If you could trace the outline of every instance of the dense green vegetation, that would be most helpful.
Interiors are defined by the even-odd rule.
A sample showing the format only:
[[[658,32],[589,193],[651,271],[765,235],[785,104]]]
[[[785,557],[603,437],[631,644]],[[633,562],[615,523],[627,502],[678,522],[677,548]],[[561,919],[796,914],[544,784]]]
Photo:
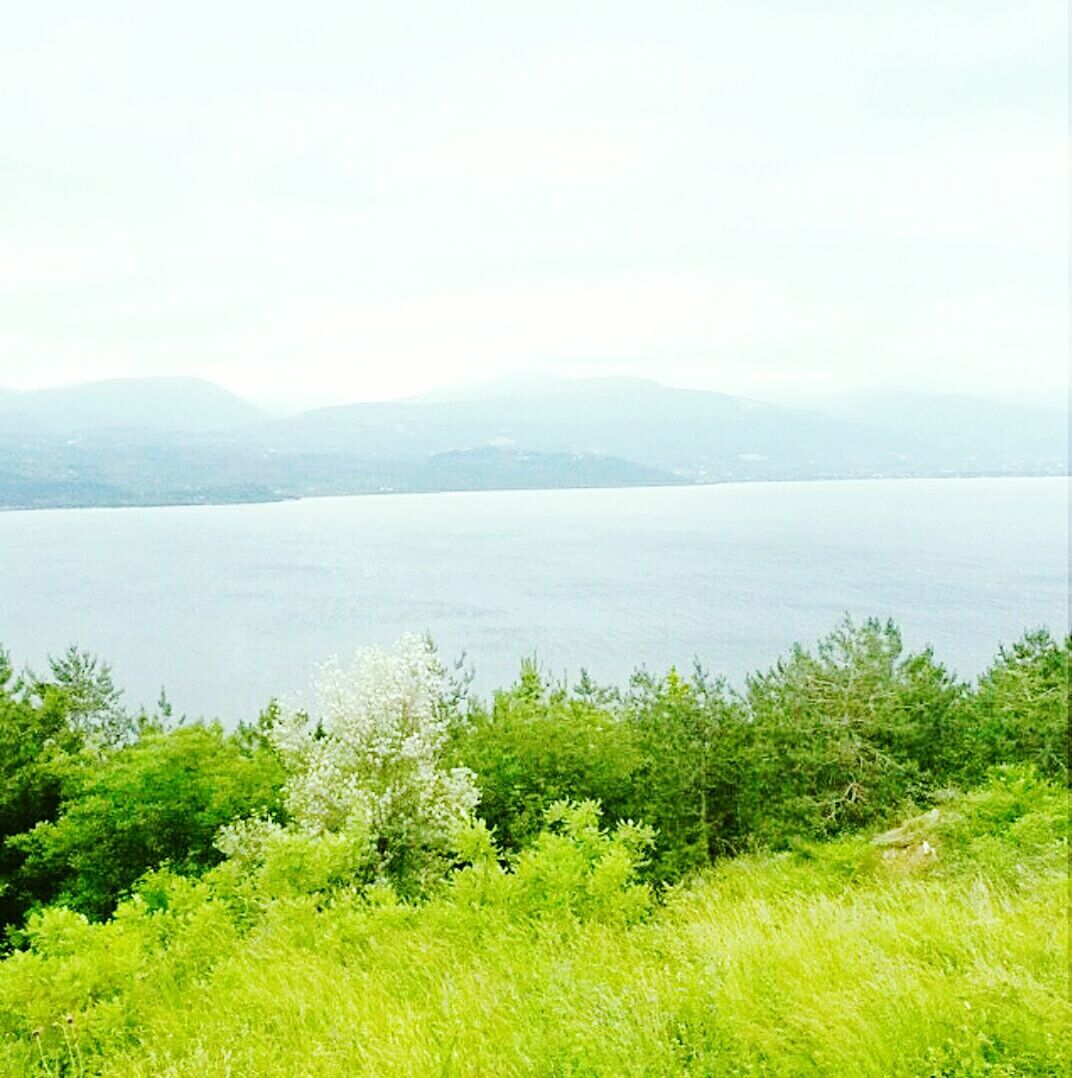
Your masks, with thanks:
[[[625,691],[607,690],[583,681],[571,690],[546,684],[529,664],[512,690],[497,694],[490,708],[476,706],[455,747],[455,759],[475,770],[481,794],[480,813],[507,847],[517,849],[538,831],[546,805],[558,798],[599,799],[608,817],[641,819],[658,829],[654,865],[660,877],[672,879],[721,857],[763,846],[781,850],[798,838],[821,839],[884,820],[911,799],[924,802],[937,790],[975,785],[996,764],[1025,761],[1059,782],[1067,778],[1069,639],[1060,644],[1044,631],[1028,634],[1011,648],[1004,648],[975,687],[956,681],[930,653],[905,654],[896,626],[869,622],[857,627],[846,621],[811,651],[799,647],[768,671],[749,678],[741,693],[697,669],[687,678],[672,670],[663,678],[638,673]]]
[[[106,668],[72,649],[42,678],[0,667],[0,903],[8,952],[0,963],[0,1074],[875,1074],[1063,1074],[1072,1058],[1072,1013],[1068,1001],[1068,702],[1071,643],[1036,631],[1003,650],[975,684],[960,683],[928,652],[906,654],[893,625],[844,623],[812,650],[800,648],[737,691],[703,672],[636,675],[626,688],[550,684],[533,664],[487,704],[469,698],[420,643],[324,672],[316,714],[287,715],[272,705],[252,729],[176,721],[167,713],[126,715]]]

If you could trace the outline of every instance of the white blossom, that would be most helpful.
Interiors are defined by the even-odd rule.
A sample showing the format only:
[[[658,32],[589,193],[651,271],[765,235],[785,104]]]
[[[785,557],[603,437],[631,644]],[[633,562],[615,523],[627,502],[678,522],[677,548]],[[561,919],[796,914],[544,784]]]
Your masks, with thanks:
[[[472,821],[478,797],[472,773],[466,768],[445,769],[442,762],[453,716],[444,702],[448,695],[446,675],[431,645],[418,635],[406,635],[391,650],[365,649],[347,669],[335,658],[322,665],[314,684],[316,705],[312,713],[294,712],[282,717],[270,735],[291,770],[283,795],[289,830],[324,836],[341,832],[367,836],[369,855],[380,875],[424,877],[440,868],[461,827]],[[221,836],[220,848],[231,853],[255,843],[253,831],[243,831],[236,826]]]

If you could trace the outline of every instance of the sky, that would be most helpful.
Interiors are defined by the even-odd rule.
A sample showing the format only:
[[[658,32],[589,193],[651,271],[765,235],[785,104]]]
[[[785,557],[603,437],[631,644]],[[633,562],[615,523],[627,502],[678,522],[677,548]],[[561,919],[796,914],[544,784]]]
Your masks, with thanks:
[[[1064,0],[909,0],[578,2],[502,0],[117,3],[10,4],[0,48],[0,386],[23,388],[108,377],[180,374],[205,377],[263,403],[312,404],[405,396],[439,385],[534,373],[576,377],[623,374],[771,399],[889,386],[1054,402],[1068,393],[1067,30]]]

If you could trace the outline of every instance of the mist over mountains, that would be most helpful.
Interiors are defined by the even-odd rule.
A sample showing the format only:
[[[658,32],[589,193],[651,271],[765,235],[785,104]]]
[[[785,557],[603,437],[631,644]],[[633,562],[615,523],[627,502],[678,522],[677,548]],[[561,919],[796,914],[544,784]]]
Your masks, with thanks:
[[[89,431],[140,428],[164,431],[200,432],[232,428],[264,418],[262,410],[219,386],[201,379],[156,377],[140,379],[115,379],[20,392],[0,389],[0,433],[13,430],[21,424],[26,429],[56,436],[79,434]]]
[[[796,409],[708,391],[675,389],[642,379],[524,380],[444,391],[399,401],[346,404],[277,418],[212,383],[188,377],[114,380],[25,392],[0,390],[0,508],[136,505],[260,501],[329,494],[553,487],[589,487],[732,481],[911,476],[1063,474],[1067,469],[1067,426],[1062,412],[951,395],[907,394],[846,395],[824,403],[823,410]]]

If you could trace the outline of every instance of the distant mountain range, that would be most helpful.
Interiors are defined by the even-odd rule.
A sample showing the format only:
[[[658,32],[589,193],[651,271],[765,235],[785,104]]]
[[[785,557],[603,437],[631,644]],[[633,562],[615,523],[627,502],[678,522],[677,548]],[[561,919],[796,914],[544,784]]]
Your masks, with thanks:
[[[198,378],[145,378],[141,379],[116,379],[20,392],[0,389],[0,432],[22,425],[24,429],[61,435],[90,431],[139,428],[168,431],[199,432],[233,428],[265,418],[262,410],[220,387]]]
[[[1067,428],[1064,413],[959,396],[887,394],[846,396],[825,403],[822,410],[794,409],[708,391],[672,389],[651,381],[623,378],[507,382],[392,402],[362,403],[315,409],[279,420],[210,382],[188,377],[115,380],[26,392],[0,390],[0,508],[174,504],[273,500],[323,494],[554,487],[620,486],[729,481],[897,476],[1062,474],[1067,471]]]

